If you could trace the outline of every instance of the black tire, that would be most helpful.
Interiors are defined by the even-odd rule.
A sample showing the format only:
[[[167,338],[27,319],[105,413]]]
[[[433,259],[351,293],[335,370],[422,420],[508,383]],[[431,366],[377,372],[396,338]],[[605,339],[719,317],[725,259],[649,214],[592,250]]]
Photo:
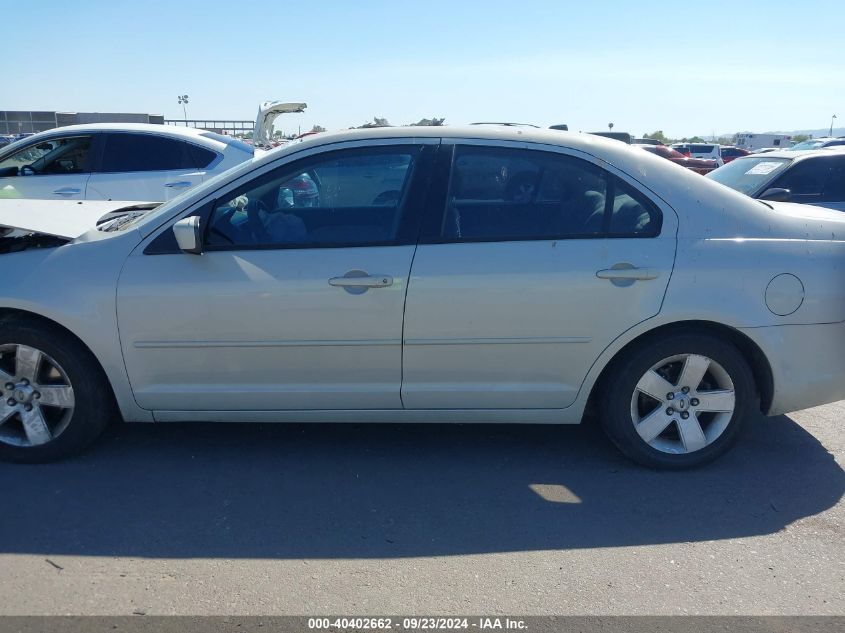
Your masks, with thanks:
[[[93,442],[116,415],[116,408],[112,391],[103,371],[91,352],[79,341],[60,328],[36,321],[29,321],[18,317],[0,320],[0,349],[12,345],[22,345],[37,349],[59,365],[66,375],[67,381],[73,389],[74,407],[66,426],[52,439],[42,444],[26,446],[14,445],[0,438],[0,460],[21,463],[41,463],[59,460],[79,453]],[[4,384],[0,384],[4,399],[10,395]],[[6,424],[21,423],[13,416]]]
[[[605,433],[623,454],[642,465],[655,469],[678,470],[697,467],[709,463],[729,450],[737,440],[757,399],[753,374],[741,352],[730,342],[708,333],[679,332],[658,338],[652,337],[637,345],[615,360],[602,382],[598,396],[600,419]],[[637,432],[632,415],[632,398],[639,380],[656,364],[667,358],[685,354],[698,354],[713,360],[725,370],[732,381],[735,393],[735,403],[733,413],[723,432],[714,440],[702,448],[689,453],[673,454],[658,450],[647,443]]]

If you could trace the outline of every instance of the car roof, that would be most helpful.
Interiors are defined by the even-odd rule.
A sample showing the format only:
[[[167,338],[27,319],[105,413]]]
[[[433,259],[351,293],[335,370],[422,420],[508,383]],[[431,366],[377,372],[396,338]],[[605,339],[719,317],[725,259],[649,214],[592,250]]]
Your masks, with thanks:
[[[153,134],[191,141],[196,144],[202,145],[219,152],[226,148],[226,143],[213,137],[205,136],[206,130],[180,126],[157,124],[109,123],[91,123],[57,127],[25,137],[3,148],[4,153],[11,150],[15,151],[26,144],[45,139],[61,136],[109,131],[116,132],[129,132]]]
[[[155,124],[109,123],[91,123],[57,127],[27,137],[28,142],[41,137],[50,137],[58,135],[101,132],[105,131],[147,133],[181,138],[202,142],[212,141],[207,137],[203,135],[207,130],[178,126]]]
[[[767,152],[760,154],[752,154],[736,159],[739,160],[764,156],[767,158],[787,158],[796,160],[801,159],[810,158],[818,156],[827,156],[845,153],[845,146],[833,146],[835,147],[803,150],[795,150],[783,149]]]
[[[519,141],[563,146],[590,153],[593,148],[618,149],[631,147],[626,143],[613,139],[587,133],[506,125],[487,124],[483,125],[451,126],[413,126],[354,129],[337,132],[316,134],[298,143],[289,144],[269,151],[268,155],[274,155],[278,152],[296,151],[304,145],[320,145],[372,139],[403,138],[413,139],[418,138],[462,138]]]
[[[58,127],[35,135],[38,136],[46,134],[63,133],[110,131],[145,132],[194,138],[201,137],[204,130],[189,127],[158,124],[126,123],[92,123],[90,124],[80,124]]]

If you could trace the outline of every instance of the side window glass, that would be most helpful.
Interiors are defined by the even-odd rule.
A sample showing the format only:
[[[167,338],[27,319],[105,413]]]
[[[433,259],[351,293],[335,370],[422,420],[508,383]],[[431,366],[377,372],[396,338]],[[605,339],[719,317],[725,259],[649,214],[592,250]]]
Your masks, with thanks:
[[[607,192],[607,177],[600,169],[585,161],[557,154],[518,149],[463,146],[456,149],[446,209],[441,227],[441,238],[448,241],[551,239],[559,237],[601,235]]]
[[[217,152],[189,143],[185,143],[190,160],[190,168],[203,169],[212,164],[218,156]]]
[[[807,200],[816,200],[820,198],[830,171],[828,161],[816,159],[809,159],[796,164],[794,168],[788,171],[779,178],[773,187],[789,189],[793,196],[800,196]]]
[[[7,158],[0,163],[0,177],[73,174],[90,172],[91,148],[91,136],[86,136],[75,137],[46,140],[23,148]]]
[[[660,233],[662,217],[657,208],[641,194],[618,178],[614,178],[614,192],[609,229],[610,236],[654,236]]]
[[[135,172],[194,169],[199,167],[198,162],[203,162],[198,152],[206,152],[203,148],[196,147],[183,141],[150,134],[119,133],[107,135],[102,160],[102,171],[108,173]],[[210,159],[205,164],[210,164]]]
[[[823,192],[822,201],[829,202],[845,202],[845,157],[840,157],[833,163]]]
[[[208,223],[206,244],[221,247],[284,247],[358,246],[391,243],[397,236],[406,194],[414,166],[416,149],[388,147],[378,149],[346,150],[284,166],[273,172],[234,192],[233,196],[215,206]]]

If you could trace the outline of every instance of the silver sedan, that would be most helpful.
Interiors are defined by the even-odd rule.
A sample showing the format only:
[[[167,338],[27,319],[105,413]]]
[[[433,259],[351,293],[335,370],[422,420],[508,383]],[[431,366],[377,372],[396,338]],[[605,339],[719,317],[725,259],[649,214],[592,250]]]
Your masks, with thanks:
[[[579,423],[588,409],[597,411],[609,438],[629,457],[651,467],[684,468],[707,463],[730,448],[753,410],[773,415],[845,398],[845,215],[821,208],[756,201],[662,159],[611,140],[576,133],[476,126],[469,128],[387,128],[317,136],[249,161],[163,205],[108,202],[0,201],[2,283],[0,299],[0,458],[33,462],[62,458],[87,446],[118,413],[127,421]]]

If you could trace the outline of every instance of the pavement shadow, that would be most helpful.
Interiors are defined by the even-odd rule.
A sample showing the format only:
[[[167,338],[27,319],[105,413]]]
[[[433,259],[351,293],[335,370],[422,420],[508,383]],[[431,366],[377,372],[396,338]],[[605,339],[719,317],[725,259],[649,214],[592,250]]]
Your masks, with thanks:
[[[69,462],[34,466],[0,464],[4,509],[0,523],[0,552],[74,555],[182,558],[349,558],[400,557],[623,546],[733,538],[777,532],[793,521],[822,512],[837,503],[845,490],[845,475],[830,453],[811,435],[787,417],[753,420],[737,447],[719,462],[693,472],[661,473],[639,468],[618,455],[594,426],[408,425],[261,425],[207,424],[115,425],[92,451]]]

